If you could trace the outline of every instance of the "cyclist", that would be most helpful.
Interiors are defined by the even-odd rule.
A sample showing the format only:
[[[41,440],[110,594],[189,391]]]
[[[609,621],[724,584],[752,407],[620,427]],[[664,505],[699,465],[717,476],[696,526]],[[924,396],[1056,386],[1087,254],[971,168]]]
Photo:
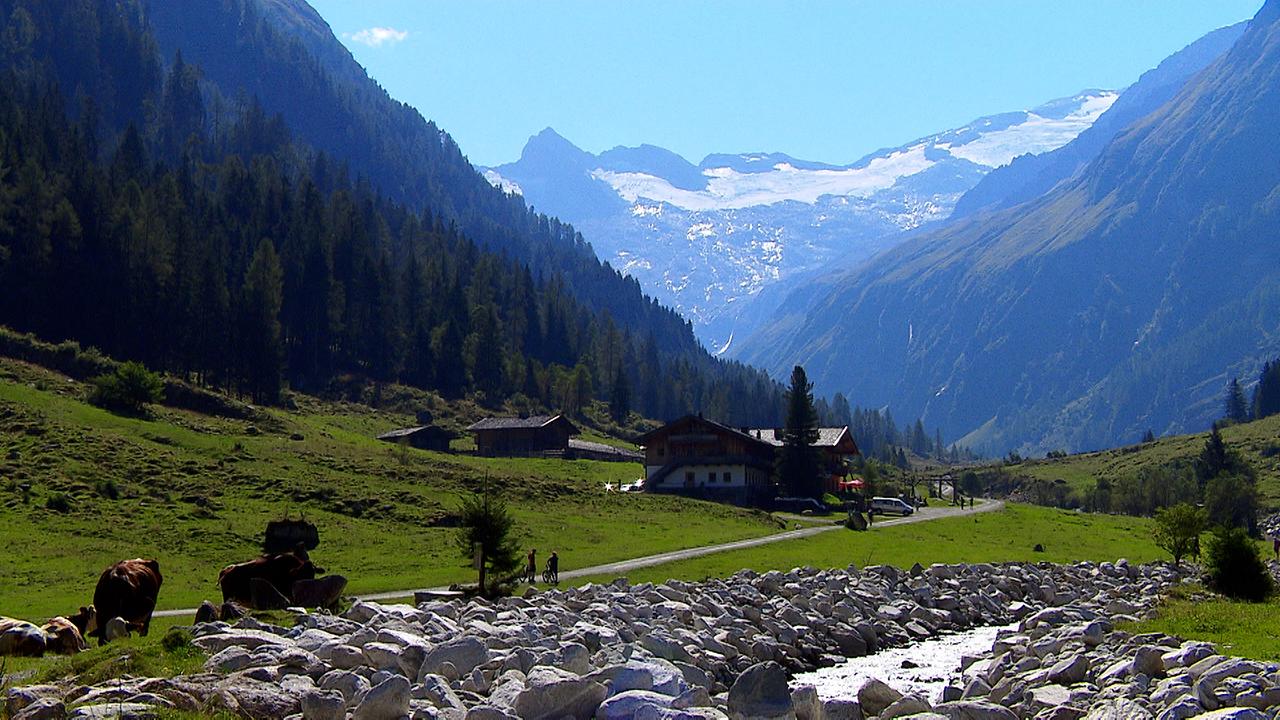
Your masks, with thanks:
[[[558,556],[556,552],[552,551],[547,562],[545,577],[545,581],[551,584],[558,584]]]

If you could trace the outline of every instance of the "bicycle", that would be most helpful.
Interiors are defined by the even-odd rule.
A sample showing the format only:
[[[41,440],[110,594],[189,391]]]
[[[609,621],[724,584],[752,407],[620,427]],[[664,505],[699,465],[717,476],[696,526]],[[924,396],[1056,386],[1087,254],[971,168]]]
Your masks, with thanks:
[[[558,584],[558,573],[553,573],[549,562],[543,572],[542,577],[544,584]]]

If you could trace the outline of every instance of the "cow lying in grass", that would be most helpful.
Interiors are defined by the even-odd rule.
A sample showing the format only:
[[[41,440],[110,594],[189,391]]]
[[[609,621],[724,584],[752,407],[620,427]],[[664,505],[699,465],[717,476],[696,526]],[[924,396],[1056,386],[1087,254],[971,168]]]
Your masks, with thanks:
[[[222,570],[219,577],[219,582],[223,595],[224,602],[233,602],[258,609],[272,609],[260,607],[263,603],[261,591],[255,603],[254,584],[267,588],[287,604],[290,600],[294,583],[300,580],[313,580],[325,571],[312,563],[305,549],[301,546],[289,552],[265,555],[246,562],[230,565]]]
[[[62,654],[72,654],[88,649],[83,636],[77,627],[65,617],[55,617],[42,626],[37,626],[29,622],[0,616],[0,656],[42,657],[46,652]]]

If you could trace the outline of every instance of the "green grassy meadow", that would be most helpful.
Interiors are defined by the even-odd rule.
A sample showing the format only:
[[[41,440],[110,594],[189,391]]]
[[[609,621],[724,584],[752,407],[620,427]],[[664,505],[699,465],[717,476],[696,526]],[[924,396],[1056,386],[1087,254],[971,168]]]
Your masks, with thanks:
[[[1265,661],[1280,661],[1280,599],[1273,597],[1269,602],[1255,603],[1230,600],[1208,593],[1196,586],[1176,593],[1163,604],[1154,619],[1129,624],[1124,629],[1137,633],[1150,632],[1161,632],[1185,638],[1210,642],[1216,645],[1219,652]]]
[[[189,607],[220,595],[215,579],[223,565],[256,556],[268,520],[302,515],[320,527],[321,543],[312,558],[329,572],[347,575],[351,594],[447,584],[473,578],[455,544],[451,518],[462,494],[487,484],[506,498],[517,520],[521,546],[558,551],[566,564],[580,566],[768,534],[780,526],[766,514],[674,497],[605,493],[604,484],[632,481],[643,471],[635,464],[533,459],[491,458],[424,451],[378,442],[376,433],[414,423],[411,417],[352,403],[329,403],[302,397],[297,410],[271,409],[266,419],[251,423],[158,407],[150,420],[117,416],[86,404],[86,386],[27,363],[0,360],[0,548],[0,614],[37,619],[68,613],[89,602],[101,569],[118,559],[141,556],[159,559],[164,577],[159,608]]]
[[[904,525],[880,527],[864,533],[840,529],[806,538],[716,554],[642,569],[627,575],[630,582],[660,582],[670,579],[693,580],[728,576],[745,567],[763,571],[810,566],[822,568],[887,564],[908,567],[917,562],[925,565],[936,563],[1028,561],[1071,562],[1084,560],[1103,561],[1127,558],[1132,562],[1145,562],[1168,557],[1151,541],[1151,520],[1121,516],[1086,514],[1028,505],[1008,504],[1004,510]],[[588,580],[606,583],[614,578],[600,576]],[[1043,545],[1045,552],[1034,552],[1035,544]]]
[[[1030,461],[1006,468],[1010,473],[1027,475],[1046,481],[1063,480],[1077,490],[1091,489],[1099,478],[1114,481],[1121,477],[1137,475],[1141,471],[1177,464],[1188,465],[1198,457],[1205,444],[1208,432],[1157,439],[1153,442],[1101,451],[1067,456],[1063,458]],[[1225,443],[1251,464],[1256,471],[1260,500],[1265,508],[1280,508],[1280,415],[1260,420],[1226,427],[1221,431]]]

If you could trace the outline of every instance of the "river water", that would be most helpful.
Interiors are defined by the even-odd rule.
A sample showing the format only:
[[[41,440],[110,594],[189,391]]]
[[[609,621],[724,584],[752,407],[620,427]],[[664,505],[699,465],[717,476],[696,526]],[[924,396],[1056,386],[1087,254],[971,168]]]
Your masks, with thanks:
[[[920,695],[932,703],[939,703],[942,690],[947,683],[958,680],[962,656],[987,656],[1000,630],[1016,629],[1015,625],[989,626],[922,641],[908,647],[888,649],[871,655],[849,659],[841,664],[793,676],[792,687],[807,684],[815,686],[821,699],[856,699],[857,691],[867,679],[876,678],[903,693]]]

